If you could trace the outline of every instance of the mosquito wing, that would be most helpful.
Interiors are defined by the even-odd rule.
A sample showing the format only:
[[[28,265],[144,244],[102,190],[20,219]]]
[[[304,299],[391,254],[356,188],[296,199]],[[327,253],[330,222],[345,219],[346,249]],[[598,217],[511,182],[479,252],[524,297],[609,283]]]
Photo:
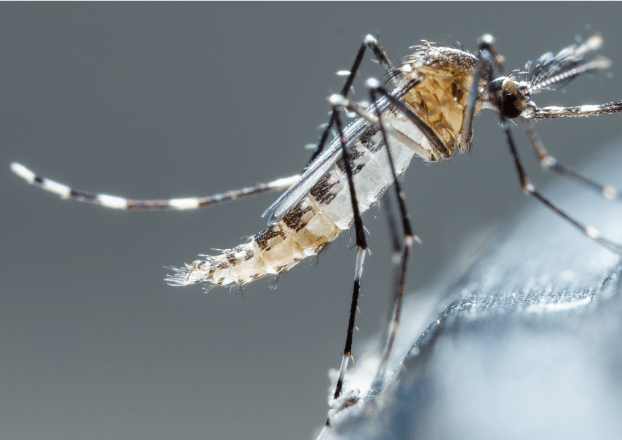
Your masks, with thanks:
[[[311,163],[298,182],[293,185],[261,215],[264,217],[269,215],[268,224],[273,224],[277,222],[304,198],[318,181],[329,171],[342,156],[341,146],[338,138],[334,138],[330,143],[318,157]],[[349,145],[364,132],[369,123],[362,118],[356,120],[345,128],[344,135],[346,141],[346,145]]]

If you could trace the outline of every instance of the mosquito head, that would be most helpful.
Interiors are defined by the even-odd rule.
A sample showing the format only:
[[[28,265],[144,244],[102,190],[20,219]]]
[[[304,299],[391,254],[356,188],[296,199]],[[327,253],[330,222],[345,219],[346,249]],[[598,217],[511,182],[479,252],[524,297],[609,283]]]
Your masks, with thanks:
[[[514,119],[520,116],[527,106],[529,101],[526,86],[523,84],[514,80],[509,77],[505,76],[496,79],[490,82],[488,86],[489,95],[493,97],[493,102],[498,109],[508,119]]]

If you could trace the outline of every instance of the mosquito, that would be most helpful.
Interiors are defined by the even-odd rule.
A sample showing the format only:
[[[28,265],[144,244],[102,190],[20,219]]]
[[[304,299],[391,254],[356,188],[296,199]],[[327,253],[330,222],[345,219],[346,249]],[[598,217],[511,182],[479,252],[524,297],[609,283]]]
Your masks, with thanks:
[[[352,342],[364,263],[368,248],[362,214],[380,199],[391,185],[395,191],[401,227],[401,235],[391,209],[387,208],[395,257],[392,312],[380,364],[371,390],[381,390],[386,376],[387,364],[399,323],[408,262],[413,244],[419,240],[411,225],[399,179],[415,155],[427,162],[435,162],[471,150],[474,116],[482,109],[495,110],[506,142],[512,156],[522,190],[566,220],[591,239],[616,252],[622,252],[622,246],[603,237],[595,228],[580,223],[539,192],[526,175],[507,120],[520,119],[528,139],[542,167],[578,181],[608,199],[620,198],[617,190],[587,178],[559,163],[545,148],[531,124],[531,120],[599,115],[622,112],[622,101],[573,107],[538,107],[530,98],[541,92],[558,90],[579,76],[610,67],[611,62],[600,55],[588,61],[584,56],[602,46],[602,37],[595,36],[567,47],[556,53],[550,52],[527,64],[525,70],[506,70],[490,34],[478,39],[479,51],[473,55],[464,49],[424,41],[394,67],[374,36],[367,35],[360,47],[340,94],[330,96],[330,116],[304,173],[255,186],[207,197],[164,200],[135,200],[81,191],[37,175],[22,165],[13,162],[12,170],[27,181],[62,197],[99,204],[108,208],[134,210],[195,209],[265,192],[287,190],[262,215],[268,217],[269,227],[253,236],[250,241],[212,256],[206,255],[183,267],[174,268],[166,280],[172,287],[208,283],[213,286],[242,286],[266,276],[280,276],[305,259],[321,252],[343,231],[354,226],[356,253],[354,278],[345,345],[325,427],[330,426],[331,415],[358,402],[356,390],[344,393],[344,383],[348,362],[352,357]],[[346,99],[367,49],[386,70],[384,82],[371,78],[365,82],[371,104],[365,107]],[[341,116],[342,111],[354,112],[359,118],[344,127]]]

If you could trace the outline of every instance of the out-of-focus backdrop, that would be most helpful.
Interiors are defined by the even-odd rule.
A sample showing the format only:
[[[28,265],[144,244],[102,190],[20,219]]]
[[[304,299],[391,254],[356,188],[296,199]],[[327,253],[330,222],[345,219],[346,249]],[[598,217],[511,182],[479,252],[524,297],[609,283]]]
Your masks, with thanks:
[[[212,194],[300,172],[311,154],[302,146],[315,142],[328,111],[327,96],[339,90],[344,79],[333,73],[349,68],[365,34],[375,33],[393,61],[407,54],[421,39],[451,44],[458,41],[473,52],[479,35],[492,32],[509,68],[523,68],[525,62],[597,33],[605,38],[601,53],[614,61],[610,71],[577,79],[561,92],[534,96],[539,105],[593,104],[622,99],[621,4],[615,4],[288,4],[209,4],[0,4],[0,134],[0,186],[2,204],[0,326],[0,437],[10,439],[275,439],[308,438],[325,419],[329,368],[338,367],[345,336],[355,256],[348,234],[341,236],[318,261],[301,263],[277,283],[261,280],[238,292],[220,288],[204,294],[200,287],[172,288],[164,284],[165,267],[193,261],[197,254],[235,246],[266,226],[260,214],[277,196],[269,194],[196,212],[118,212],[66,200],[27,185],[9,171],[9,163],[17,160],[40,174],[81,189],[133,198],[165,198]],[[465,241],[485,238],[527,201],[520,191],[509,154],[492,111],[476,117],[473,152],[431,166],[415,159],[405,175],[404,185],[413,225],[423,244],[415,248],[407,280],[409,291],[421,290],[460,249]],[[389,255],[386,226],[380,209],[373,208],[364,216],[373,253],[366,261],[354,355],[380,330],[389,300]],[[548,121],[536,125],[546,146],[563,162],[574,165],[620,135],[620,115]],[[523,156],[534,183],[542,184],[551,178],[541,173],[524,138],[515,129]],[[383,75],[382,68],[366,60],[360,78]],[[361,80],[355,84],[356,98],[366,98]]]

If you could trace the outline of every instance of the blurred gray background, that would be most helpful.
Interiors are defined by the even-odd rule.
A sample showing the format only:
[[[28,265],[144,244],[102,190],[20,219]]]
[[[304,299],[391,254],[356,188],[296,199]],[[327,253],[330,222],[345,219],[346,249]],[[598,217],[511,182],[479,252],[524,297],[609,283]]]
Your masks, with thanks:
[[[212,248],[231,248],[266,226],[260,214],[277,196],[268,195],[193,212],[120,212],[68,201],[26,184],[9,171],[9,163],[17,160],[41,174],[76,188],[133,198],[165,198],[212,194],[300,172],[311,154],[302,146],[315,142],[328,111],[326,96],[339,90],[343,81],[333,72],[349,68],[365,33],[375,33],[393,61],[422,39],[452,44],[456,39],[472,52],[481,33],[493,33],[509,68],[522,68],[527,60],[572,44],[576,35],[602,34],[605,42],[601,53],[613,60],[612,72],[578,79],[560,93],[534,96],[539,106],[592,104],[622,99],[622,56],[620,52],[622,4],[562,4],[368,4],[146,4],[0,4],[0,119],[2,138],[0,171],[3,228],[0,236],[2,291],[0,300],[0,439],[272,439],[309,438],[325,417],[329,369],[338,366],[344,341],[355,255],[347,233],[342,235],[319,260],[301,263],[277,284],[264,280],[248,285],[242,294],[222,288],[204,295],[200,287],[172,288],[164,284],[165,266],[189,262]],[[404,178],[413,225],[424,242],[414,250],[407,283],[409,291],[420,290],[469,239],[488,235],[527,201],[520,192],[511,159],[492,111],[476,118],[473,153],[431,165],[414,160]],[[379,331],[388,306],[389,264],[386,227],[379,208],[372,208],[365,217],[373,254],[366,262],[354,354]],[[620,117],[607,115],[599,118],[549,121],[537,125],[544,143],[561,161],[574,166],[620,135]],[[520,130],[514,130],[533,182],[541,185],[552,177],[541,173]],[[382,75],[381,67],[366,61],[361,78]],[[360,80],[354,97],[365,98]]]

